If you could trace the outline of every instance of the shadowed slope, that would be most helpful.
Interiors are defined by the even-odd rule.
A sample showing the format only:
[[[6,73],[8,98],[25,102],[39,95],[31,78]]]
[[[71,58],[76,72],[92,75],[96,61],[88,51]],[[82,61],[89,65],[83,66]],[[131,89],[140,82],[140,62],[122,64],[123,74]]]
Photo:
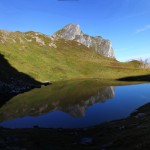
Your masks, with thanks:
[[[1,98],[0,99],[0,103],[4,101],[5,99],[9,99],[12,96],[18,93],[26,91],[36,87],[39,87],[41,83],[35,80],[29,76],[25,74],[20,72],[14,68],[9,63],[4,57],[1,53],[0,55],[0,94]]]
[[[118,79],[120,81],[127,81],[131,82],[136,81],[141,81],[150,82],[150,75],[143,75],[139,76],[131,76]]]

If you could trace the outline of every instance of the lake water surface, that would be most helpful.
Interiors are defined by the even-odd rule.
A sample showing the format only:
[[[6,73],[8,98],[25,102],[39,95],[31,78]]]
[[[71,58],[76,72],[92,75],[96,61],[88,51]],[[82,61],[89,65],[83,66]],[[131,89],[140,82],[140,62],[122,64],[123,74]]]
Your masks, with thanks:
[[[16,96],[11,99],[4,105],[0,109],[0,126],[11,128],[27,128],[35,126],[43,127],[48,128],[73,128],[88,127],[99,124],[105,122],[123,118],[129,116],[131,112],[135,111],[139,107],[149,102],[150,102],[150,84],[129,85],[123,86],[110,86],[103,84],[98,80],[77,80],[79,81],[74,81],[58,82],[48,86],[37,89],[32,90],[28,92],[20,94]]]

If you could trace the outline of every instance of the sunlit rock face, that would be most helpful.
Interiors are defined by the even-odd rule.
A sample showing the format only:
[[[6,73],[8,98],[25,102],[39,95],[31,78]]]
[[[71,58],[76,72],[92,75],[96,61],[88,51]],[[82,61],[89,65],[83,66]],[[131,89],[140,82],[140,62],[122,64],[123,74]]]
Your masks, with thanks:
[[[65,27],[58,31],[54,33],[52,37],[57,38],[62,38],[68,40],[74,40],[88,47],[93,49],[98,53],[103,55],[107,57],[114,58],[115,58],[115,55],[113,50],[111,41],[103,39],[102,37],[98,36],[93,37],[83,33],[81,30],[79,25],[75,24],[69,24],[65,26]]]

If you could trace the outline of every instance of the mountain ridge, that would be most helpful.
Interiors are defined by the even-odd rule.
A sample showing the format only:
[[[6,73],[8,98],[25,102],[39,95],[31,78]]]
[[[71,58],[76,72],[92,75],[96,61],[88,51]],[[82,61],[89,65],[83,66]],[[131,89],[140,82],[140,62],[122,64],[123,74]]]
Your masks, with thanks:
[[[61,29],[55,32],[52,36],[52,37],[57,38],[62,38],[68,40],[74,40],[88,47],[88,48],[92,48],[93,49],[98,53],[106,57],[115,58],[114,50],[113,50],[111,41],[109,40],[104,39],[100,36],[90,36],[82,32],[82,30],[81,30],[79,25],[77,24],[69,24],[67,25]]]

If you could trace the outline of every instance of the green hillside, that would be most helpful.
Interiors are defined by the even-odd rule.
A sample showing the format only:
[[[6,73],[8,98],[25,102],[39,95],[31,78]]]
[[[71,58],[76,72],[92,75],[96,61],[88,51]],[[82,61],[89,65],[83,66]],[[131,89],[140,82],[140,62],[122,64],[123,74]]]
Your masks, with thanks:
[[[43,81],[47,80],[54,81],[70,79],[83,78],[96,78],[115,79],[128,76],[141,75],[148,74],[149,70],[140,68],[141,64],[139,62],[135,62],[121,63],[116,60],[104,57],[98,54],[91,49],[85,46],[74,41],[68,41],[61,39],[57,40],[43,34],[34,32],[28,32],[24,33],[20,32],[16,32],[0,31],[0,54],[4,55],[5,59],[16,69],[20,72],[24,73],[35,79],[39,81]]]

